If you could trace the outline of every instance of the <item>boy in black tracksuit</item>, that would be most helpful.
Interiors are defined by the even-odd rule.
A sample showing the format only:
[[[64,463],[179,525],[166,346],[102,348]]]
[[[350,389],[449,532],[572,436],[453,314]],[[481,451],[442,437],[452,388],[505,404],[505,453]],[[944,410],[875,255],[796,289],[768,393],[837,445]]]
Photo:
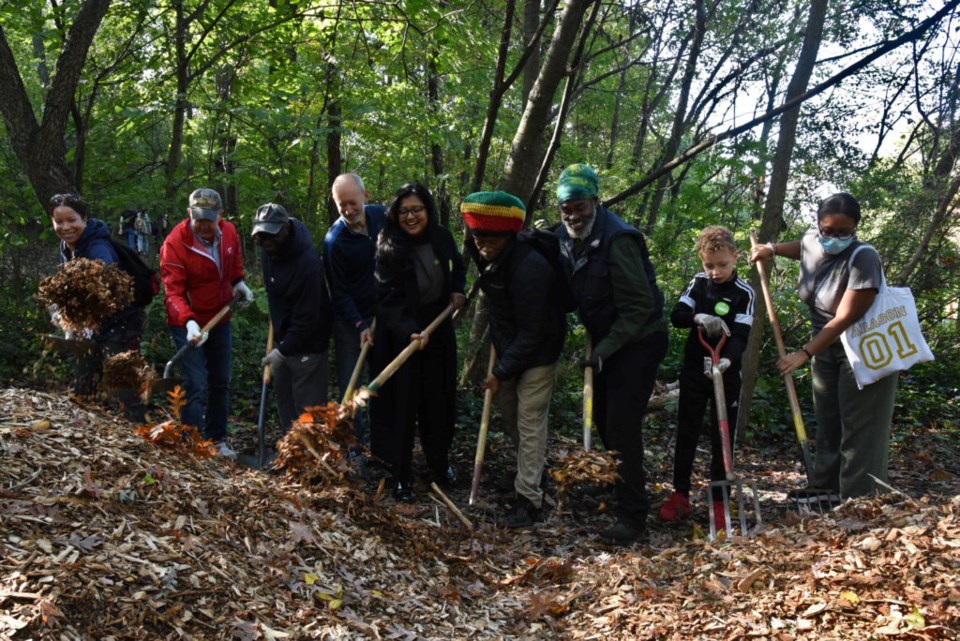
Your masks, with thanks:
[[[691,509],[689,498],[693,462],[707,404],[714,396],[713,383],[708,374],[710,370],[709,354],[700,343],[698,333],[702,327],[710,344],[715,346],[723,333],[728,336],[720,355],[732,449],[734,441],[741,381],[740,374],[742,353],[748,340],[754,314],[754,292],[750,285],[736,274],[736,247],[732,233],[723,227],[711,226],[703,230],[696,245],[704,270],[693,278],[672,311],[671,322],[677,328],[690,328],[684,351],[684,360],[681,373],[674,466],[674,492],[659,510],[659,517],[665,521],[675,521],[690,514]],[[726,479],[716,410],[711,401],[711,431],[712,451],[710,476],[713,481]],[[719,501],[723,498],[715,492],[712,500]],[[717,521],[718,532],[724,528],[724,523]],[[714,513],[723,517],[722,505]]]

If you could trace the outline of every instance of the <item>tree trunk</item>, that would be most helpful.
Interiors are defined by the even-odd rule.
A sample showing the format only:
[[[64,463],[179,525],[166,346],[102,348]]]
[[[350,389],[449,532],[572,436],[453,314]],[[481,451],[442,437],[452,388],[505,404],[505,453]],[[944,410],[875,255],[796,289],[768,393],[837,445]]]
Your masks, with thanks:
[[[174,4],[175,14],[174,38],[176,93],[173,116],[171,127],[171,138],[164,169],[164,181],[165,187],[164,194],[166,202],[175,202],[179,186],[177,176],[182,156],[183,133],[186,114],[188,107],[187,93],[189,86],[189,63],[186,52],[187,25],[182,0],[176,0]]]
[[[619,75],[618,86],[614,99],[614,106],[611,120],[609,145],[605,163],[606,170],[612,169],[620,132],[620,116],[623,100],[626,93],[627,78],[629,67],[625,64]],[[628,33],[632,33],[636,27],[638,11],[634,8],[630,12],[629,29]],[[633,40],[631,39],[626,43],[624,51],[624,59],[629,60],[631,55]]]
[[[760,243],[777,239],[783,222],[783,205],[785,200],[791,160],[796,140],[796,133],[800,110],[799,105],[783,113],[781,121],[759,236]],[[827,0],[811,0],[803,43],[793,75],[787,89],[786,100],[801,96],[806,91],[818,54],[828,4]],[[754,327],[743,356],[741,402],[738,420],[738,428],[744,428],[749,422],[753,390],[755,386],[760,356],[760,350],[766,313],[763,297],[758,295],[755,300]],[[758,293],[761,287],[755,270],[750,275],[751,284]]]
[[[948,143],[929,176],[923,182],[923,190],[918,197],[921,202],[912,209],[921,210],[925,208],[926,203],[934,203],[934,215],[925,229],[920,242],[913,254],[897,276],[897,280],[904,283],[908,281],[926,253],[935,234],[942,231],[941,227],[952,208],[955,196],[960,188],[960,174],[951,181],[950,178],[960,157],[960,126],[955,126]]]
[[[450,196],[447,190],[447,180],[444,174],[444,168],[443,147],[435,137],[431,142],[431,164],[436,183],[433,191],[439,212],[440,224],[445,227],[449,227],[451,211],[451,205]],[[440,103],[439,94],[439,76],[436,61],[438,52],[434,51],[428,63],[428,103],[430,111],[435,121],[439,120]]]
[[[343,162],[341,149],[342,131],[342,109],[336,98],[331,98],[327,110],[328,125],[327,142],[327,167],[328,185],[332,185],[337,176],[343,173]],[[327,189],[326,196],[328,207],[328,213],[327,217],[328,227],[336,222],[339,216],[336,206],[329,194]],[[332,84],[337,82],[333,78],[335,70],[329,69]],[[331,95],[336,95],[335,91]]]
[[[527,103],[511,145],[500,184],[501,189],[518,197],[525,202],[529,200],[535,187],[536,175],[528,169],[540,166],[542,159],[542,140],[550,119],[556,89],[567,73],[567,64],[586,9],[593,0],[566,0],[551,42],[544,56],[544,61]]]
[[[56,65],[56,72],[45,101],[42,121],[38,122],[4,32],[0,25],[0,108],[11,146],[34,189],[40,203],[44,207],[53,194],[74,189],[73,179],[66,164],[64,135],[76,88],[92,41],[110,4],[110,0],[86,0],[75,17]]]
[[[524,42],[528,43],[534,41],[540,25],[540,18],[541,0],[524,0],[523,29]],[[540,65],[540,49],[537,45],[531,52],[523,69],[523,84],[521,101],[526,102],[535,83]]]
[[[691,44],[680,86],[677,106],[675,112],[671,133],[663,152],[657,164],[661,165],[673,159],[676,155],[679,149],[687,113],[687,106],[693,81],[695,77],[705,33],[707,20],[704,0],[697,0],[695,7],[695,17],[692,31]],[[652,194],[646,217],[646,230],[652,229],[656,221],[665,193],[670,181],[670,174],[664,174],[659,180]]]

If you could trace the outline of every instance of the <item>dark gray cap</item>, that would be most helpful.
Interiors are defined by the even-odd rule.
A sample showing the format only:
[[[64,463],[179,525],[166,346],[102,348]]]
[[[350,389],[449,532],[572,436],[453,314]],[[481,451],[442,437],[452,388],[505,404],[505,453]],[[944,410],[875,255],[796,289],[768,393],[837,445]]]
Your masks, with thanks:
[[[265,233],[271,235],[276,235],[290,219],[287,212],[283,206],[273,203],[267,203],[258,208],[255,216],[252,234]]]

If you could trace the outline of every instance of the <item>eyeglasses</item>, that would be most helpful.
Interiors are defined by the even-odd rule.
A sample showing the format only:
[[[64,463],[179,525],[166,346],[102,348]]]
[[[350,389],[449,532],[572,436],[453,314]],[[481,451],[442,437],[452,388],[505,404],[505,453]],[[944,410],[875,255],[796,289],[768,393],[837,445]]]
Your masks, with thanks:
[[[408,217],[418,217],[422,215],[425,211],[426,207],[422,205],[405,208],[401,208],[397,210],[398,219],[402,219]]]
[[[69,193],[62,194],[57,194],[51,197],[50,204],[55,207],[58,207],[64,204],[71,206],[78,204],[81,200],[80,195]]]
[[[838,230],[831,228],[824,228],[818,222],[818,230],[820,235],[827,238],[831,238],[842,241],[846,241],[851,239],[854,236],[855,230],[844,229]]]

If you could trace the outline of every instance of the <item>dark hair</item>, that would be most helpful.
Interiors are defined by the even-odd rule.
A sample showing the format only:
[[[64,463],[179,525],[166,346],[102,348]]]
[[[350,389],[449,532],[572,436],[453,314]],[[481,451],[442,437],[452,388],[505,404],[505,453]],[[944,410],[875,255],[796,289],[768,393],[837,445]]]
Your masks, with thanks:
[[[860,205],[856,198],[850,194],[845,192],[839,192],[828,197],[821,202],[817,211],[817,217],[818,221],[828,215],[842,214],[847,216],[859,223],[861,216],[861,212]]]
[[[63,206],[69,207],[74,210],[82,219],[86,220],[89,215],[88,205],[83,201],[79,195],[73,192],[67,192],[53,195],[50,199],[48,205],[48,213],[52,218],[54,210],[58,207]]]
[[[386,215],[387,217],[387,226],[394,225],[398,228],[399,223],[397,211],[400,207],[400,203],[407,197],[414,195],[420,198],[425,205],[428,217],[428,225],[437,224],[439,218],[434,198],[428,188],[424,185],[418,182],[411,182],[405,184],[399,188],[388,208]]]

